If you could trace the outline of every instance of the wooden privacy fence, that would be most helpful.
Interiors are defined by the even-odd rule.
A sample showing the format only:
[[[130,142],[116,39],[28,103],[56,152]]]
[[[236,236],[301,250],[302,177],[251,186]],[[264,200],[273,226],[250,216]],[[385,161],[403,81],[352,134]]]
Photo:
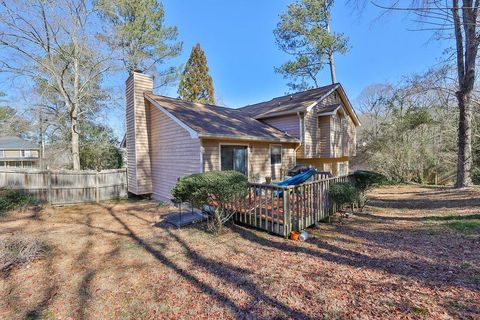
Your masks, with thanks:
[[[315,180],[297,186],[279,187],[281,186],[253,183],[249,183],[249,188],[247,197],[243,199],[239,199],[232,205],[236,213],[234,217],[236,221],[280,235],[288,237],[291,231],[299,231],[313,225],[318,222],[327,218],[333,213],[341,209],[334,204],[330,203],[328,196],[329,186],[337,182],[343,182],[351,180],[351,176],[345,176],[329,178],[319,176],[320,180]]]
[[[21,191],[29,193],[42,200],[54,205],[79,203],[98,202],[104,200],[123,198],[127,197],[127,182],[126,169],[105,170],[100,172],[94,171],[69,171],[31,170],[5,169],[0,169],[0,188],[7,188]]]

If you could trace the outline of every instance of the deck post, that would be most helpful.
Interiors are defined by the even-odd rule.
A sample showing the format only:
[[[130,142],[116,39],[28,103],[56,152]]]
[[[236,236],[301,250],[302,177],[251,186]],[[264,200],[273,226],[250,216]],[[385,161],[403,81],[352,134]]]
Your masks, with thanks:
[[[283,222],[284,228],[284,234],[285,238],[288,238],[291,228],[291,221],[289,211],[289,202],[290,190],[288,187],[283,189],[283,218],[284,224]]]

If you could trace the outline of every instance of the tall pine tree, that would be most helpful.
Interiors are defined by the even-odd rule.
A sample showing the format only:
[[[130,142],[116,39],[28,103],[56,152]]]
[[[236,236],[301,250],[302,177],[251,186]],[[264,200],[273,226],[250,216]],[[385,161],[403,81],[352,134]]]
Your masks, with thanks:
[[[194,102],[213,104],[215,104],[213,83],[212,78],[209,74],[209,70],[206,57],[204,52],[199,44],[196,44],[192,49],[190,57],[181,76],[178,93],[183,100]]]

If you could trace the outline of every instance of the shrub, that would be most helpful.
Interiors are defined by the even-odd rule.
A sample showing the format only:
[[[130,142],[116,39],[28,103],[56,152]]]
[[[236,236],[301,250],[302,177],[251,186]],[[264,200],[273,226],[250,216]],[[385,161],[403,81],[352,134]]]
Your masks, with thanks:
[[[476,168],[472,170],[471,175],[473,184],[478,185],[480,185],[480,168]]]
[[[353,205],[357,199],[357,190],[354,184],[350,182],[338,182],[330,186],[328,193],[330,199],[340,206],[346,205],[350,205],[353,210]]]
[[[195,174],[181,178],[172,190],[173,200],[177,202],[189,202],[193,207],[202,208],[205,206],[211,206],[214,208],[213,219],[210,224],[211,229],[214,233],[218,233],[226,222],[233,216],[234,212],[229,206],[234,200],[246,197],[248,181],[245,175],[234,171],[212,171],[204,173]]]
[[[362,210],[366,204],[367,200],[366,195],[367,191],[377,186],[382,185],[387,183],[387,178],[382,174],[370,171],[358,170],[353,173],[354,184],[358,192],[357,206]]]
[[[0,189],[0,214],[12,210],[29,205],[36,204],[40,202],[34,198],[31,194],[26,193],[11,189],[3,188],[5,189]]]
[[[41,241],[37,239],[34,239],[23,236],[14,236],[7,239],[0,239],[0,271],[5,272],[17,265],[21,265],[29,263],[38,258],[44,255],[47,249],[46,245]]]

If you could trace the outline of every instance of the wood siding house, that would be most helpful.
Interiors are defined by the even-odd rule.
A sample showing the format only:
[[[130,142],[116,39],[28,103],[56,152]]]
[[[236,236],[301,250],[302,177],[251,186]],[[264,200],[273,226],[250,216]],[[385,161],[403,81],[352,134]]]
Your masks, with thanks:
[[[258,104],[237,109],[194,103],[153,94],[153,79],[145,74],[134,72],[126,82],[126,122],[127,126],[126,139],[128,166],[128,191],[137,194],[151,194],[155,199],[167,201],[171,198],[170,191],[180,177],[195,173],[216,170],[237,170],[247,175],[251,182],[264,182],[267,176],[275,180],[283,179],[288,169],[298,164],[313,165],[321,170],[328,170],[336,175],[348,173],[348,158],[355,153],[355,131],[359,122],[340,84],[333,85],[274,99]]]
[[[12,137],[9,136],[5,137],[0,137],[0,168],[38,168],[40,159],[40,151],[38,146],[30,142],[18,137]]]

